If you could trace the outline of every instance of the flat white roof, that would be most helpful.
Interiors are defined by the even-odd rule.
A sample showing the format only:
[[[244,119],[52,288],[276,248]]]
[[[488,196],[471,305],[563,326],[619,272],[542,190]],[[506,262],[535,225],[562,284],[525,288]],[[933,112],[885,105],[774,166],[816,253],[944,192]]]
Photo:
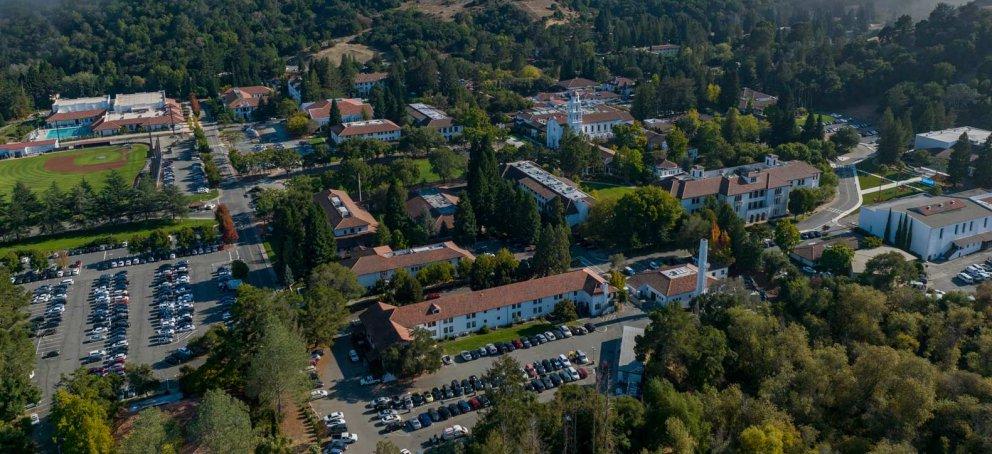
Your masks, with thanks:
[[[917,138],[926,138],[940,141],[948,143],[956,142],[963,133],[967,133],[968,137],[972,142],[981,143],[985,142],[992,132],[974,127],[965,126],[961,127],[953,128],[917,134]]]
[[[559,195],[573,201],[580,201],[591,197],[576,187],[545,171],[532,162],[528,161],[518,161],[506,164],[516,168],[545,187]]]
[[[126,106],[144,104],[154,104],[163,102],[165,97],[164,92],[147,92],[128,94],[117,94],[114,101],[115,105],[122,105]]]
[[[420,103],[410,103],[410,107],[431,119],[436,120],[443,120],[449,117],[442,111],[432,106],[426,104]]]

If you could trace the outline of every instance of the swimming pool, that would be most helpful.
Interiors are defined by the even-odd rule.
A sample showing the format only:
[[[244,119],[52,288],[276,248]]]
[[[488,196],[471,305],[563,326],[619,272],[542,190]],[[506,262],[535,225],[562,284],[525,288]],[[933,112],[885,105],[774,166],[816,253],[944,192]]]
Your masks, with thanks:
[[[39,136],[43,137],[43,140],[49,140],[58,138],[60,140],[67,140],[92,135],[89,126],[82,125],[84,126],[62,127],[55,129],[48,129],[42,130]]]

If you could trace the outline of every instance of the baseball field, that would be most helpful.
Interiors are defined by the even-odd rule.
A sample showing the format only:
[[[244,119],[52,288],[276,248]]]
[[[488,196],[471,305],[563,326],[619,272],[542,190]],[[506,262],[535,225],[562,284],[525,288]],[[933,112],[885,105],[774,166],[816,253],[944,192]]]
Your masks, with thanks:
[[[41,192],[50,186],[53,181],[63,189],[67,189],[79,183],[84,178],[96,189],[101,187],[107,174],[115,169],[129,181],[133,180],[144,166],[148,155],[148,145],[135,144],[133,145],[118,145],[48,153],[34,157],[0,160],[0,194],[8,195],[18,181],[22,181],[35,192]]]

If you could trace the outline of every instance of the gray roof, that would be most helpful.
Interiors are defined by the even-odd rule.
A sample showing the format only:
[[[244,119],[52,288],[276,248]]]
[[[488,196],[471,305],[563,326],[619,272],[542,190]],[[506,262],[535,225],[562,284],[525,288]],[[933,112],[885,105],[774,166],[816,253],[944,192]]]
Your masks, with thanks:
[[[921,194],[911,197],[899,199],[877,205],[871,208],[878,210],[889,209],[894,212],[907,213],[915,220],[933,228],[938,228],[982,218],[992,215],[992,207],[976,201],[990,195],[983,191],[968,191],[944,196],[934,196],[927,194]],[[940,206],[946,207],[950,204],[961,206],[954,209],[932,210],[931,214],[925,215],[920,211],[927,211],[926,207],[934,208]]]
[[[622,332],[619,356],[618,357],[618,369],[630,373],[639,373],[643,371],[643,364],[637,360],[634,348],[636,344],[636,337],[644,335],[644,329],[630,326],[624,326]]]

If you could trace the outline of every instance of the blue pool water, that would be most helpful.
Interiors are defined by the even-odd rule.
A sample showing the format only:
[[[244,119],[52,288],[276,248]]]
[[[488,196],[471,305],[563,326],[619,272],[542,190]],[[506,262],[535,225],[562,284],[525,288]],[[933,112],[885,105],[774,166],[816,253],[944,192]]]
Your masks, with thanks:
[[[43,131],[43,135],[44,139],[49,139],[70,140],[75,138],[87,136],[91,134],[90,127],[83,125],[85,126],[61,127],[57,129],[48,129]]]

